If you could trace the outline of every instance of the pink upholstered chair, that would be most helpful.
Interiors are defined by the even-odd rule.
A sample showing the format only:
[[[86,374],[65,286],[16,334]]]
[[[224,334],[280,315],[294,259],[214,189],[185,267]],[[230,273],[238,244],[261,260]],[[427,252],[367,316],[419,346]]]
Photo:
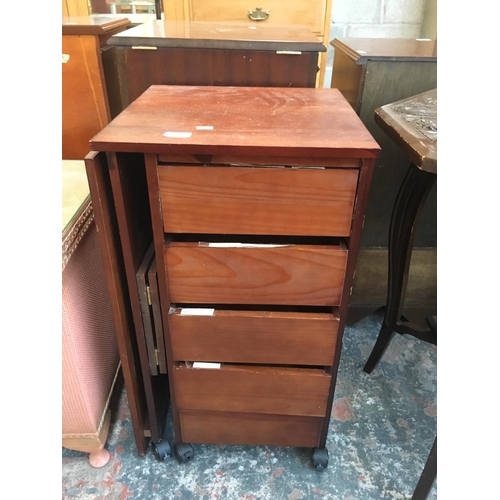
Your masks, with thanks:
[[[67,448],[89,453],[90,465],[100,468],[109,461],[109,452],[104,449],[110,422],[109,403],[119,368],[119,357],[109,298],[105,280],[99,245],[83,162],[77,166],[72,162],[65,173],[63,165],[63,223],[62,248],[62,445]]]

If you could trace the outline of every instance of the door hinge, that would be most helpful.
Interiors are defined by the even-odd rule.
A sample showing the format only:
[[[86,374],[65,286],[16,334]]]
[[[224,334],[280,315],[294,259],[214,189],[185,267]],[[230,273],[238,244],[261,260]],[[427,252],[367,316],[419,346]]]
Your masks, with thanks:
[[[148,286],[146,286],[146,291],[148,303],[151,307],[152,304],[150,292],[150,287]]]

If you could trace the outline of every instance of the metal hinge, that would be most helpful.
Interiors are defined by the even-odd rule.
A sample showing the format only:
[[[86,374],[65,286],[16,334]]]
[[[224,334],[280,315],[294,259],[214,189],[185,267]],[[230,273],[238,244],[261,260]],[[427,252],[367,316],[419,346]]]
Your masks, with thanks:
[[[146,286],[146,291],[148,303],[151,307],[152,304],[150,292],[150,287],[148,286]]]

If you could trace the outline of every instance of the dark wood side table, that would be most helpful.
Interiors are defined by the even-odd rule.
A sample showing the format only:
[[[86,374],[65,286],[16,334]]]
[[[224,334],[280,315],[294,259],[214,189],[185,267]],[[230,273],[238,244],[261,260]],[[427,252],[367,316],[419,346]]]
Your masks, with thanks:
[[[128,393],[139,443],[143,447],[144,414],[155,414],[142,407],[164,404],[169,388],[156,385],[147,362],[136,276],[153,239],[156,259],[177,457],[181,462],[192,458],[191,443],[259,444],[314,447],[313,464],[320,469],[328,464],[326,442],[347,309],[373,167],[380,148],[340,93],[332,89],[255,87],[152,86],[90,141],[94,153],[87,156],[86,164],[113,304]],[[142,399],[140,378],[148,394]]]
[[[411,162],[397,195],[392,214],[389,234],[388,289],[385,315],[379,335],[373,350],[364,368],[364,372],[371,373],[387,347],[394,332],[411,335],[436,345],[437,339],[432,329],[425,329],[401,319],[401,308],[403,304],[415,233],[422,207],[437,176],[437,88],[416,96],[383,106],[375,111],[375,120],[380,127]]]
[[[114,60],[116,49],[107,45],[107,40],[114,34],[126,29],[131,24],[128,19],[120,17],[104,17],[94,15],[85,17],[64,17],[62,21],[62,159],[71,160],[83,160],[89,150],[88,141],[112,119],[121,109],[121,100],[117,78],[116,66]]]
[[[437,88],[437,41],[405,39],[336,38],[331,43],[334,49],[334,56],[331,86],[339,89],[356,111],[365,125],[383,149],[377,161],[368,203],[357,272],[354,282],[348,324],[352,324],[365,315],[377,309],[384,304],[386,293],[388,231],[392,209],[404,172],[400,167],[404,157],[403,153],[375,122],[374,113],[376,108]],[[404,311],[410,316],[420,316],[421,306],[432,313],[436,303],[435,267],[436,255],[436,191],[433,187],[422,210],[419,233],[416,237],[413,265],[423,277],[419,280],[409,279],[408,300]]]
[[[326,48],[310,30],[303,26],[287,25],[264,25],[256,23],[232,22],[166,21],[154,20],[111,37],[107,43],[119,49],[124,101],[124,107],[134,100],[152,85],[212,85],[294,87],[314,87],[318,69],[317,64],[319,52],[325,52]]]

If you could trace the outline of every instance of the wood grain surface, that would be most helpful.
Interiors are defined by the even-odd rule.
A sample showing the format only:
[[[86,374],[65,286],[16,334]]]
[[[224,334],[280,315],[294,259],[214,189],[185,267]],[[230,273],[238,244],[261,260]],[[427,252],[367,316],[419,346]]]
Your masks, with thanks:
[[[233,310],[215,309],[214,315],[200,316],[186,314],[190,310],[185,308],[177,308],[168,315],[170,335],[175,361],[195,361],[268,364],[323,365],[327,366],[332,365],[339,321],[339,316],[336,308],[332,314],[324,313],[269,311]]]
[[[128,90],[128,103],[134,101],[152,85],[176,85],[274,87],[314,87],[317,71],[317,53],[305,52],[301,54],[280,54],[275,51],[237,50],[194,48],[158,48],[158,50],[149,50],[125,48],[124,52]]]
[[[155,20],[132,28],[113,36],[110,40],[110,44],[123,47],[134,46],[150,46],[160,48],[179,48],[220,49],[263,51],[280,51],[325,52],[326,48],[308,28],[302,24],[272,25],[256,23],[250,28],[248,22],[211,22]]]
[[[62,53],[69,56],[67,62],[62,64],[62,159],[84,159],[90,149],[89,140],[105,126],[110,121],[110,114],[104,81],[104,75],[98,37],[90,35],[62,35]]]
[[[112,190],[106,154],[91,152],[85,158],[85,163],[100,246],[108,289],[110,295],[112,312],[123,375],[128,398],[133,432],[138,454],[144,457],[148,446],[148,439],[144,436],[150,432],[147,415],[146,398],[135,331],[133,321],[130,299],[115,207],[113,203]]]
[[[196,411],[182,410],[180,414],[182,433],[182,441],[187,443],[226,444],[280,446],[317,447],[319,442],[319,435],[323,418],[283,415],[272,415],[244,413]]]
[[[338,52],[342,52],[358,64],[365,64],[367,60],[418,61],[437,61],[437,40],[422,40],[406,38],[336,38],[330,42],[335,49],[335,57]]]
[[[158,170],[164,227],[165,232],[184,233],[256,234],[330,236],[349,236],[358,176],[358,171],[353,169],[311,169],[275,168],[158,166]]]
[[[265,304],[337,306],[340,302],[348,251],[339,245],[294,245],[279,247],[253,248],[225,248],[211,247],[206,244],[174,242],[165,246],[165,262],[171,302],[176,303],[239,304]]]
[[[158,374],[158,370],[155,358],[155,343],[154,325],[151,306],[149,302],[149,295],[148,290],[149,286],[148,281],[148,273],[154,254],[154,248],[152,243],[145,255],[136,275],[137,286],[142,316],[145,340],[147,351],[147,355],[150,372],[153,376]]]
[[[379,152],[379,147],[352,108],[337,89],[238,87],[223,87],[159,86],[153,85],[91,140],[92,150],[151,153],[160,154],[235,154],[265,156],[269,162],[269,156],[323,158],[327,157],[348,158],[375,158]],[[199,130],[198,126],[214,128]]]
[[[90,15],[88,16],[67,16],[62,18],[62,35],[99,35],[116,33],[132,24],[129,19],[125,17],[102,16],[96,15]]]
[[[321,34],[324,28],[325,4],[325,0],[311,0],[306,3],[296,0],[292,0],[286,3],[281,0],[267,0],[265,6],[261,5],[263,10],[269,9],[269,17],[264,22],[268,24],[301,24],[307,27],[317,34]],[[219,0],[216,2],[207,2],[203,0],[189,0],[191,15],[193,20],[198,21],[245,21],[250,25],[260,25],[263,21],[252,21],[248,16],[249,9],[255,10],[255,6],[251,3],[250,6],[246,0]]]
[[[181,366],[173,368],[174,383],[177,405],[180,410],[200,410],[311,416],[324,417],[331,377],[322,370],[316,369],[269,367],[242,365],[222,365],[221,369],[198,369]]]
[[[154,331],[158,353],[159,369],[160,373],[168,373],[166,357],[166,352],[163,333],[163,323],[161,311],[161,306],[159,294],[157,269],[156,262],[156,258],[154,258],[148,272],[148,278],[152,308]]]

